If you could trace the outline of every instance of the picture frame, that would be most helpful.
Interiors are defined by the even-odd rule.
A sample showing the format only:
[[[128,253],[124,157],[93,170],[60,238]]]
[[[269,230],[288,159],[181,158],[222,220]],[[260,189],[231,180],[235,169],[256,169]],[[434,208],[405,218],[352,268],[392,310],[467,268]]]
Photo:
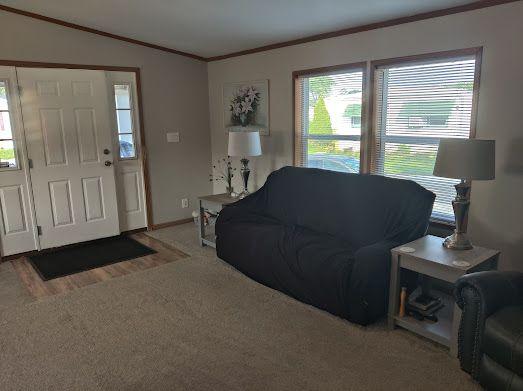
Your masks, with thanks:
[[[263,136],[267,136],[270,134],[269,119],[269,79],[262,80],[225,83],[223,87],[223,120],[225,132],[234,131],[252,131],[257,130]]]

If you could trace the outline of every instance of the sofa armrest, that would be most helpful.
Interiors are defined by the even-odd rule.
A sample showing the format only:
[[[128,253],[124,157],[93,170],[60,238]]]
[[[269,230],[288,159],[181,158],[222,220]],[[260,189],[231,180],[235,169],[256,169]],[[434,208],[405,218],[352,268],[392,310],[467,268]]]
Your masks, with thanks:
[[[244,216],[250,213],[260,209],[260,199],[262,195],[261,189],[256,192],[251,194],[246,197],[235,202],[227,205],[220,211],[219,216],[217,223],[222,222],[220,223],[226,222],[239,216]]]
[[[355,258],[349,282],[349,314],[351,319],[361,324],[365,325],[370,323],[386,313],[388,304],[388,294],[390,279],[390,269],[391,249],[399,245],[397,242],[386,240],[374,244],[368,245],[357,250],[354,257]]]
[[[481,353],[481,343],[486,319],[496,311],[506,306],[518,304],[523,304],[523,273],[513,272],[488,271],[468,274],[460,278],[456,283],[455,291],[456,303],[463,311],[459,329],[458,344],[458,356],[462,369],[477,379]]]

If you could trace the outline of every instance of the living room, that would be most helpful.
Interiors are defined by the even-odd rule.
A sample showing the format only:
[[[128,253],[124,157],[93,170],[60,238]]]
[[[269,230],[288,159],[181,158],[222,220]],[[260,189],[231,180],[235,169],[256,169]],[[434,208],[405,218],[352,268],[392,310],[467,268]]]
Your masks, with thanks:
[[[523,389],[521,333],[523,329],[523,223],[523,142],[520,117],[523,57],[521,48],[523,5],[521,1],[340,2],[272,4],[195,1],[133,3],[105,2],[10,0],[1,3],[0,69],[1,117],[0,179],[2,312],[0,382],[1,389],[479,389]],[[409,300],[417,292],[433,301],[433,312],[414,311]],[[38,130],[39,120],[44,128],[61,127],[61,135]],[[81,125],[91,126],[92,139],[82,136]],[[479,301],[481,309],[469,309],[462,307]],[[80,164],[66,168],[77,156]]]

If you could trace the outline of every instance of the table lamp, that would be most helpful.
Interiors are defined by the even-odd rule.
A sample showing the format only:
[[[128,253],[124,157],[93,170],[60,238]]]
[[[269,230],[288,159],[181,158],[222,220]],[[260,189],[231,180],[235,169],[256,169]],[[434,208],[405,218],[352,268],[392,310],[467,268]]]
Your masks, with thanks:
[[[244,189],[242,193],[240,193],[240,198],[243,198],[249,194],[248,187],[248,181],[250,173],[250,170],[248,166],[249,160],[245,157],[258,156],[262,154],[259,132],[257,131],[229,131],[228,148],[228,156],[241,157],[241,162],[242,166],[240,171],[242,178]]]
[[[462,250],[471,249],[472,245],[466,234],[468,221],[468,213],[470,205],[470,181],[475,180],[490,180],[495,178],[495,140],[463,139],[442,139],[440,141],[433,174],[440,177],[460,179],[460,183],[455,185],[457,196],[452,202],[455,218],[455,228],[454,233],[443,241],[443,244],[446,248],[454,250]]]

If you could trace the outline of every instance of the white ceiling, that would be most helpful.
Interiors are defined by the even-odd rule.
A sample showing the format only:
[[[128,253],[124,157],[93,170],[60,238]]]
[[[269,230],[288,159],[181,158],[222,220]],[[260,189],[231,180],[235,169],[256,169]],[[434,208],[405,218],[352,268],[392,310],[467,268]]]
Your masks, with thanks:
[[[43,0],[0,0],[5,5],[73,23],[206,57],[215,56],[336,30],[469,3],[476,0]]]

